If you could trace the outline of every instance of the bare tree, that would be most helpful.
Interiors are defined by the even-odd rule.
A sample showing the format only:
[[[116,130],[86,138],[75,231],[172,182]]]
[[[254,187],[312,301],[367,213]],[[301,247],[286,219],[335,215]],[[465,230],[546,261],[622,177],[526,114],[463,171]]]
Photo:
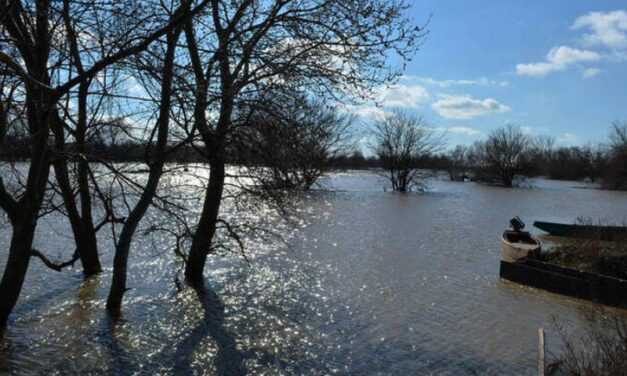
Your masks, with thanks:
[[[555,157],[556,150],[555,145],[556,141],[555,137],[546,135],[539,135],[531,138],[531,143],[529,155],[534,174],[548,176],[550,173],[550,166]]]
[[[86,152],[86,141],[89,124],[88,94],[93,81],[93,77],[87,77],[78,84],[78,92],[75,97],[77,110],[75,120],[71,114],[70,104],[72,100],[70,91],[66,95],[64,115],[59,114],[62,107],[60,102],[52,115],[51,129],[54,135],[56,157],[53,161],[55,175],[76,243],[76,256],[81,260],[85,277],[96,274],[102,271],[98,253],[98,247],[92,209],[92,194],[89,181],[89,164]],[[70,4],[70,0],[64,0],[60,17],[63,23],[65,40],[55,47],[64,60],[68,75],[74,70],[79,74],[85,74],[85,60],[90,61],[98,50],[102,51],[107,47],[102,44],[103,37],[106,33],[102,28],[102,15],[92,6],[81,4]],[[66,150],[66,141],[69,132],[73,138],[76,146],[76,155],[74,156]],[[69,163],[76,160],[77,169],[76,182],[71,181]],[[81,40],[78,35],[92,33],[102,38],[90,38],[86,41]],[[71,14],[82,13],[81,21],[74,19]],[[78,203],[75,195],[75,189],[78,193]],[[93,22],[84,22],[88,19]],[[68,123],[73,123],[74,128]],[[108,17],[114,16],[108,13]]]
[[[212,1],[210,16],[189,23],[185,30],[193,80],[190,85],[193,89],[194,116],[192,129],[196,131],[205,147],[205,157],[211,169],[203,206],[187,259],[185,275],[191,286],[203,288],[203,272],[207,256],[214,251],[214,237],[221,221],[220,212],[224,192],[230,137],[241,123],[233,121],[237,110],[248,98],[275,92],[277,87],[285,87],[332,99],[367,90],[397,76],[398,70],[386,71],[385,55],[391,51],[405,60],[415,52],[424,33],[402,14],[408,5],[405,1],[304,1],[284,0],[231,2],[233,1]],[[213,120],[207,117],[207,112],[216,114]]]
[[[99,227],[92,218],[91,194],[100,196],[107,212],[106,221],[123,222],[122,231],[116,241],[113,281],[106,308],[118,316],[126,284],[126,273],[130,248],[135,233],[149,206],[157,200],[157,189],[169,151],[173,138],[195,149],[209,165],[210,171],[200,218],[192,232],[186,225],[185,234],[192,239],[186,259],[185,277],[193,286],[202,287],[206,257],[220,247],[215,235],[222,231],[241,245],[237,231],[220,214],[227,178],[227,163],[233,160],[238,130],[249,124],[251,99],[266,98],[278,91],[297,92],[306,97],[318,96],[321,101],[350,100],[354,94],[371,92],[373,88],[397,78],[401,71],[387,65],[386,55],[396,54],[401,67],[417,50],[425,31],[403,15],[409,4],[404,1],[277,0],[265,1],[180,0],[171,2],[90,2],[14,0],[0,0],[0,76],[17,80],[28,133],[30,161],[24,183],[19,189],[9,189],[0,176],[0,206],[6,214],[13,230],[7,261],[0,285],[0,331],[5,327],[9,316],[19,297],[31,256],[35,256],[56,269],[43,252],[31,249],[37,224],[51,193],[60,195],[77,243],[76,257],[81,258],[86,275],[100,271],[95,233]],[[158,107],[153,126],[148,127],[145,143],[148,178],[145,185],[131,183],[138,197],[135,202],[123,202],[129,213],[124,220],[111,217],[115,210],[112,195],[100,191],[87,154],[87,139],[94,131],[94,123],[89,121],[91,100],[110,96],[105,87],[96,95],[93,90],[108,69],[128,68],[144,52],[153,58],[154,85],[159,93],[151,99]],[[321,172],[320,162],[332,153],[336,139],[328,127],[331,118],[320,112],[320,118],[312,122],[290,119],[290,127],[299,123],[294,132],[309,156],[298,175],[299,184],[309,188]],[[9,102],[0,102],[0,144],[6,135]],[[116,182],[131,181],[113,165],[106,165]],[[177,47],[185,48],[185,56],[177,56]],[[51,166],[55,172],[55,180],[51,179]],[[163,53],[152,54],[150,47]],[[184,43],[178,35],[185,32]]]
[[[627,148],[627,122],[623,123],[619,122],[615,122],[612,126],[612,131],[610,137],[611,143],[611,147],[617,150],[622,150]]]
[[[555,150],[556,139],[552,136],[544,135],[538,135],[532,139],[532,148],[540,155],[543,160],[548,161],[552,158]]]
[[[451,181],[463,181],[466,175],[468,167],[468,147],[461,145],[457,145],[453,150],[448,153],[447,160],[447,170]]]
[[[612,127],[610,137],[610,156],[604,180],[604,186],[611,189],[627,190],[627,123],[615,122]]]
[[[508,125],[507,126],[493,130],[485,141],[479,142],[474,145],[471,159],[473,159],[480,180],[486,180],[499,183],[506,187],[512,187],[514,183],[514,178],[518,175],[525,174],[529,168],[529,152],[531,148],[531,139],[518,126]]]
[[[132,241],[139,224],[155,197],[166,161],[170,124],[173,82],[175,75],[175,63],[177,43],[183,28],[182,24],[166,34],[166,43],[162,69],[159,77],[160,87],[160,99],[158,103],[158,115],[153,134],[156,134],[156,144],[150,155],[148,163],[149,169],[147,181],[137,202],[130,212],[125,222],[117,242],[114,260],[112,282],[106,306],[109,313],[116,317],[120,316],[123,296],[127,289],[126,284],[128,259]]]
[[[425,176],[418,163],[419,159],[430,155],[442,147],[442,135],[438,136],[431,128],[427,127],[423,119],[409,114],[397,111],[386,115],[375,123],[373,130],[373,143],[374,151],[380,160],[384,171],[391,184],[394,191],[405,192],[410,191],[415,188],[422,188]]]
[[[9,316],[19,297],[31,257],[40,253],[33,252],[32,245],[50,174],[50,166],[56,155],[50,135],[51,131],[57,131],[56,114],[58,102],[72,89],[93,78],[104,69],[144,50],[156,40],[171,32],[188,17],[201,9],[197,6],[190,10],[190,2],[184,1],[178,8],[174,17],[163,17],[158,13],[150,13],[142,17],[129,17],[121,22],[127,29],[123,40],[116,40],[104,54],[95,59],[81,72],[60,73],[60,69],[67,60],[65,55],[59,53],[56,44],[59,40],[69,40],[63,37],[63,5],[58,2],[39,1],[0,0],[0,41],[8,47],[0,51],[0,65],[4,74],[19,78],[23,88],[26,117],[30,138],[30,162],[26,185],[20,192],[10,193],[0,176],[0,206],[6,213],[13,230],[9,247],[8,258],[0,285],[0,332],[5,328]],[[111,12],[118,12],[115,2],[93,5],[103,7],[108,5]],[[64,32],[71,32],[69,27]]]
[[[300,96],[291,100],[281,101],[278,109],[275,105],[260,103],[261,108],[250,120],[250,127],[243,128],[242,151],[249,159],[248,164],[260,164],[264,168],[259,170],[261,183],[270,188],[301,190],[309,190],[319,178],[329,170],[331,159],[352,149],[350,130],[353,118],[349,115],[341,114],[335,109],[318,102],[312,102]]]

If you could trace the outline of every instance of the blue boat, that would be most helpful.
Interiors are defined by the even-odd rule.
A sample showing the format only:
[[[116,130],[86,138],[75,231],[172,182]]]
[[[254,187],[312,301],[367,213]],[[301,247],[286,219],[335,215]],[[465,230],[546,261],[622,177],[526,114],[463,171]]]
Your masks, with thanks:
[[[621,226],[605,226],[587,225],[567,224],[550,222],[536,221],[533,225],[537,228],[555,236],[604,240],[608,241],[627,240],[627,227]]]

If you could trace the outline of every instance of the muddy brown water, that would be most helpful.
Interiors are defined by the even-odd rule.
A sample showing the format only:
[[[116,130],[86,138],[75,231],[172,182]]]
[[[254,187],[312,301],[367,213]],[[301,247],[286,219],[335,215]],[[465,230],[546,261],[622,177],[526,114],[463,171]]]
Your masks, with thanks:
[[[627,193],[596,190],[582,183],[532,180],[532,188],[510,189],[432,179],[425,194],[399,194],[383,191],[384,182],[372,173],[352,172],[333,175],[323,182],[328,191],[310,193],[301,203],[302,220],[295,226],[276,226],[275,231],[284,232],[288,244],[260,245],[249,250],[250,265],[234,254],[210,259],[206,275],[211,291],[199,301],[191,290],[178,291],[174,281],[181,268],[162,235],[144,237],[133,244],[123,322],[114,326],[103,312],[111,270],[84,283],[77,268],[58,273],[47,270],[33,259],[27,281],[0,352],[0,373],[24,375],[47,374],[294,374],[407,375],[535,374],[538,327],[546,328],[550,351],[559,350],[552,324],[554,316],[571,329],[578,331],[591,304],[498,280],[499,236],[511,217],[518,214],[530,225],[535,220],[573,221],[578,215],[616,222],[627,221]],[[53,257],[65,258],[74,249],[63,220],[52,218],[41,223],[36,243]],[[0,233],[0,266],[4,266],[10,233],[4,221]],[[102,234],[103,264],[111,265],[110,240]],[[616,309],[609,314],[624,314]]]

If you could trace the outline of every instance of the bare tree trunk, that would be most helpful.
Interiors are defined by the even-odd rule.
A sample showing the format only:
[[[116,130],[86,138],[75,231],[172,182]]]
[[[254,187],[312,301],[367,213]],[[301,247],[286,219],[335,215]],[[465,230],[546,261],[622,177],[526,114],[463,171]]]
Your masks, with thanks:
[[[92,223],[91,232],[84,222],[78,211],[77,206],[69,176],[67,166],[67,162],[65,158],[58,158],[53,162],[56,178],[63,198],[64,204],[68,214],[68,218],[72,229],[78,254],[83,268],[83,272],[86,277],[100,273],[102,271],[98,255],[95,231]]]
[[[512,171],[505,170],[507,171],[503,171],[501,176],[502,180],[503,186],[507,188],[511,188],[513,187],[513,183],[514,175],[510,172]]]
[[[78,100],[79,116],[76,133],[76,139],[79,156],[78,165],[78,191],[80,199],[81,209],[81,239],[83,246],[79,250],[85,274],[87,276],[100,273],[102,270],[99,257],[95,226],[93,221],[91,193],[89,183],[89,161],[86,155],[87,109],[87,97],[90,84],[89,81],[83,81],[79,86],[79,96]]]
[[[49,13],[49,2],[44,0],[36,2],[34,37],[34,42],[25,38],[18,29],[21,19],[17,7],[9,6],[10,14],[6,18],[12,21],[7,25],[2,22],[12,34],[17,36],[16,41],[22,49],[29,52],[29,59],[25,62],[29,72],[38,82],[26,81],[24,85],[26,89],[26,109],[29,131],[32,137],[31,158],[25,190],[22,196],[17,201],[4,190],[4,186],[0,185],[0,204],[9,216],[13,230],[7,263],[0,284],[0,335],[7,324],[8,318],[18,300],[28,268],[40,208],[43,200],[50,171],[50,155],[48,143],[51,104],[54,100],[49,90],[41,87],[41,84],[49,85],[50,81],[47,71],[47,63],[50,50],[48,17]],[[2,9],[8,9],[3,4]]]
[[[191,247],[186,265],[185,276],[188,283],[193,287],[200,290],[204,287],[203,272],[207,256],[211,248],[211,244],[216,231],[217,222],[223,193],[225,177],[225,163],[221,160],[210,164],[210,180],[206,191],[204,203],[197,229],[194,234]]]
[[[6,107],[6,109],[4,105],[0,100],[0,147],[3,147],[5,137],[8,130],[8,110],[9,112],[8,106],[8,102]]]
[[[188,22],[185,29],[191,61],[197,84],[195,96],[194,121],[210,154],[209,160],[210,170],[209,183],[206,190],[203,207],[198,224],[192,239],[192,243],[185,268],[185,276],[187,283],[199,291],[204,289],[204,280],[203,276],[204,268],[215,235],[225,182],[225,169],[224,142],[226,132],[230,124],[234,106],[234,97],[233,78],[230,73],[230,63],[226,46],[227,40],[224,35],[220,35],[220,51],[218,59],[220,63],[220,74],[222,94],[220,110],[220,116],[214,133],[209,127],[205,115],[207,100],[207,82],[203,72],[203,68],[194,34],[192,23]]]
[[[100,273],[102,269],[98,253],[98,248],[95,228],[92,215],[91,193],[89,188],[88,163],[85,154],[86,150],[85,139],[87,124],[87,99],[89,84],[89,80],[85,80],[79,85],[78,102],[78,118],[76,132],[76,143],[79,155],[78,162],[78,191],[80,199],[81,211],[79,212],[72,183],[69,176],[67,158],[65,154],[65,141],[64,122],[55,114],[54,121],[51,125],[55,135],[55,143],[57,151],[60,155],[55,158],[54,163],[55,175],[61,191],[64,203],[72,229],[78,254],[80,258],[84,275],[88,277]]]
[[[223,95],[218,122],[215,133],[209,134],[204,116],[204,108],[197,106],[195,112],[196,121],[200,122],[205,144],[210,150],[211,155],[209,159],[210,170],[209,183],[205,194],[205,198],[198,225],[194,234],[185,269],[185,279],[194,288],[200,290],[204,289],[204,281],[203,274],[207,256],[210,252],[217,225],[220,208],[223,196],[225,177],[225,135],[231,121],[234,105],[232,82],[228,73],[228,58],[222,56],[225,61],[222,66]]]
[[[36,104],[31,99],[29,116],[30,124],[38,123],[45,132],[41,132],[35,136],[32,159],[27,181],[27,188],[25,194],[16,204],[17,210],[9,212],[13,230],[10,244],[8,260],[0,284],[0,334],[4,331],[10,314],[15,306],[19,297],[30,261],[32,245],[36,229],[39,209],[42,203],[49,174],[49,154],[47,144],[47,133],[46,120],[42,122],[41,118],[47,118],[46,113],[35,112]]]
[[[50,15],[50,0],[39,0],[34,3],[35,13],[30,13],[31,5],[26,11],[20,1],[0,1],[1,16],[0,21],[4,30],[11,36],[5,39],[18,50],[26,69],[13,61],[11,57],[4,55],[3,60],[10,70],[22,79],[26,90],[27,123],[32,140],[31,151],[31,159],[25,191],[17,199],[7,192],[0,176],[0,205],[8,214],[13,230],[8,259],[0,284],[0,332],[5,327],[9,316],[17,301],[24,281],[32,251],[32,244],[34,237],[39,213],[43,201],[50,172],[51,157],[48,143],[49,139],[50,124],[54,119],[49,115],[54,109],[54,104],[74,87],[111,65],[130,56],[141,52],[158,39],[167,34],[169,42],[174,31],[188,17],[204,8],[208,1],[204,0],[190,12],[190,2],[184,1],[174,12],[168,23],[149,34],[138,42],[114,51],[91,64],[90,68],[60,84],[52,90],[48,70],[58,67],[48,65],[52,43],[57,41],[50,36],[50,26],[57,26]],[[170,89],[167,90],[167,107],[161,111],[159,135],[160,152],[166,148],[167,140]],[[151,175],[159,175],[164,164],[158,154],[151,166]],[[167,82],[170,88],[172,79],[172,68]],[[174,43],[169,44],[173,61]],[[181,31],[175,33],[177,38]]]
[[[23,218],[20,218],[14,226],[10,246],[8,259],[2,279],[0,283],[0,295],[3,297],[0,300],[0,335],[6,327],[9,316],[16,304],[19,297],[29,264],[32,244],[34,236],[36,224],[28,215]]]
[[[137,228],[155,196],[165,163],[169,127],[173,77],[174,73],[174,64],[176,45],[182,27],[178,27],[173,32],[167,33],[167,48],[164,62],[158,123],[157,142],[152,161],[150,165],[148,180],[139,200],[129,215],[124,225],[117,244],[114,259],[112,282],[106,306],[109,313],[114,317],[120,317],[123,296],[127,289],[126,285],[128,260],[131,243]]]

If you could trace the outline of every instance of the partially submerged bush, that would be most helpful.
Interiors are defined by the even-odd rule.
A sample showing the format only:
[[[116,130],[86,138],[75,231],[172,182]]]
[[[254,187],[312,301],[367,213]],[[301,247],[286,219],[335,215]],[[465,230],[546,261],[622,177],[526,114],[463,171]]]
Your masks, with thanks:
[[[508,125],[507,126],[493,130],[486,140],[477,142],[473,146],[470,152],[469,159],[474,166],[475,180],[490,183],[495,183],[510,188],[517,185],[517,177],[529,175],[531,171],[531,151],[532,141],[530,137],[522,131],[520,127]]]
[[[609,315],[602,308],[586,312],[586,324],[583,334],[576,336],[569,332],[555,319],[555,325],[563,343],[563,351],[549,366],[549,374],[558,375],[585,376],[614,376],[627,375],[627,318],[623,316]]]

